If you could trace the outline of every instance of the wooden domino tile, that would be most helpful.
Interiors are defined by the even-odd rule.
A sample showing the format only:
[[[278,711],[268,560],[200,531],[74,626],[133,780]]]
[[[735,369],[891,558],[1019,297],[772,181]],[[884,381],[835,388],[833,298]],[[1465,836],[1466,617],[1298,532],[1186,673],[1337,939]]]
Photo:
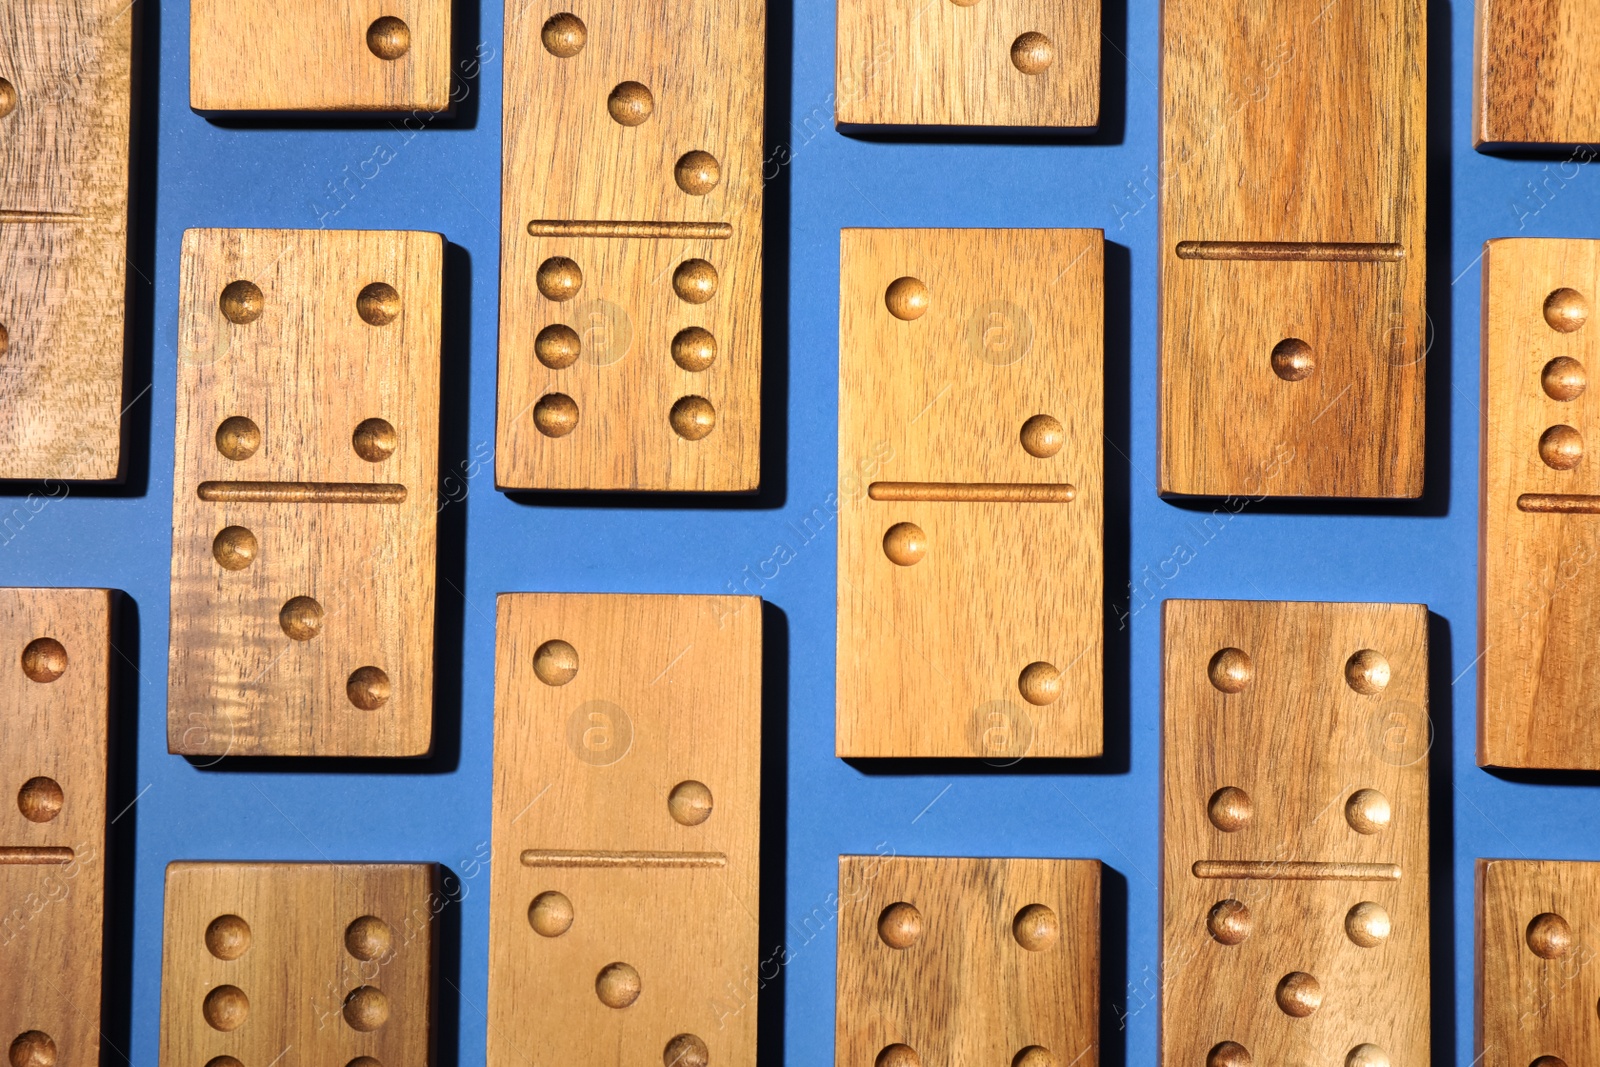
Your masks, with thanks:
[[[498,599],[493,824],[487,1065],[524,1067],[532,1049],[543,1063],[756,1067],[762,636],[761,602],[751,597],[551,594],[504,594]]]
[[[163,941],[160,1048],[161,1064],[207,1064],[213,1067],[326,1064],[354,1067],[428,1066],[433,1062],[438,910],[447,903],[438,893],[438,867],[430,863],[310,863],[174,862],[167,867]]]
[[[111,629],[116,593],[101,589],[28,589],[0,588],[0,646],[8,660],[0,690],[0,791],[7,800],[0,812],[0,1044],[15,1067],[92,1067],[99,1063],[111,678]]]
[[[1091,132],[1099,122],[1101,0],[1065,0],[1047,5],[1030,0],[956,0],[950,3],[883,3],[878,0],[838,0],[835,123],[845,133],[887,132],[898,127],[946,128],[951,132]]]
[[[169,751],[189,755],[422,756],[430,752],[432,733],[435,571],[443,239],[435,233],[191,229],[182,242],[168,734]]]
[[[1593,565],[1600,556],[1600,480],[1584,453],[1586,440],[1600,440],[1600,418],[1587,391],[1587,366],[1600,366],[1600,339],[1586,323],[1600,288],[1600,240],[1509,239],[1488,242],[1483,258],[1482,389],[1478,761],[1483,766],[1600,770],[1600,744],[1591,727],[1600,707],[1600,657],[1589,634],[1599,619],[1600,578]]]
[[[1533,3],[1528,0],[1476,0],[1476,47],[1474,63],[1473,132],[1475,145],[1481,149],[1567,145],[1592,145],[1600,139],[1600,78],[1591,77],[1593,10],[1577,0]]]
[[[1161,1060],[1165,1067],[1247,1067],[1251,1064],[1311,1063],[1377,1067],[1429,1064],[1428,615],[1423,605],[1168,600],[1164,605],[1162,742],[1163,922]]]
[[[1212,0],[1171,0],[1162,10],[1162,143],[1158,488],[1162,494],[1255,497],[1416,498],[1423,492],[1425,367],[1425,5],[1399,0],[1334,5],[1322,0],[1229,0],[1220,10]]]
[[[1592,968],[1600,942],[1600,862],[1480,859],[1476,863],[1477,950],[1476,957],[1477,1011],[1476,1063],[1484,1067],[1555,1067],[1588,1062],[1600,1036],[1596,1005],[1600,990]]]
[[[765,0],[619,0],[606,4],[530,6],[507,25],[500,338],[496,479],[502,489],[754,491],[759,483]]]
[[[1102,752],[1103,436],[1103,238],[1099,230],[935,230],[845,229],[841,236],[837,754],[842,757],[1078,757]]]
[[[835,1064],[839,1067],[914,1067],[944,1064],[1011,1064],[1015,1067],[1094,1067],[1099,1061],[1101,865],[1097,860],[857,856],[840,856]]]
[[[0,6],[0,226],[0,446],[0,478],[97,482],[120,481],[123,475],[121,415],[124,401],[125,310],[128,281],[128,218],[133,31],[137,9],[126,0],[12,0]]]
[[[190,105],[195,111],[207,114],[291,112],[356,113],[444,112],[452,107],[451,64],[452,0],[190,0]]]

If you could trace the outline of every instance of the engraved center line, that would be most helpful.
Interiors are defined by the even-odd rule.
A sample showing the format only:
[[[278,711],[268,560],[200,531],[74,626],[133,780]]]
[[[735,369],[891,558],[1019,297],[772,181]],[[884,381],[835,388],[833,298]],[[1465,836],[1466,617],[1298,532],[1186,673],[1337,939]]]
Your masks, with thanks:
[[[1404,247],[1397,243],[1253,241],[1181,241],[1175,249],[1178,258],[1188,260],[1233,261],[1379,262],[1400,262],[1404,257]]]
[[[30,847],[24,846],[6,847],[0,846],[0,865],[55,865],[71,863],[75,858],[75,851],[70,847]]]
[[[654,869],[677,868],[723,868],[727,866],[727,856],[721,852],[650,851],[644,850],[587,850],[527,849],[520,854],[520,863],[527,867],[560,868],[639,868]]]
[[[1199,860],[1192,865],[1192,873],[1196,878],[1207,879],[1370,881],[1399,881],[1403,875],[1399,865],[1382,863],[1307,861],[1233,861]]]
[[[402,484],[248,481],[206,481],[199,484],[197,491],[199,499],[212,502],[239,503],[318,503],[399,504],[407,500],[407,488]]]
[[[1557,494],[1525,493],[1517,497],[1517,508],[1523,512],[1535,513],[1600,514],[1600,495],[1588,494]]]
[[[869,499],[884,501],[957,502],[1064,503],[1075,499],[1076,488],[1068,483],[964,483],[942,482],[873,482],[868,486]]]
[[[0,223],[23,224],[84,223],[99,221],[95,216],[80,213],[43,210],[0,208]]]
[[[726,240],[733,236],[733,227],[730,223],[710,222],[673,222],[606,220],[533,220],[527,225],[529,236],[541,237],[648,238]]]

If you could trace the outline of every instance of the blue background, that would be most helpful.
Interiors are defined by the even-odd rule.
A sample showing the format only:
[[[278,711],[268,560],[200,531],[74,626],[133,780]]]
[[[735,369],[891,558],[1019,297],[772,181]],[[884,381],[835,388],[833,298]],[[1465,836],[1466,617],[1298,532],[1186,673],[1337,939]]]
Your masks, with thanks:
[[[782,940],[793,959],[764,995],[765,1060],[814,1067],[832,1064],[835,933],[800,924],[835,890],[838,853],[1095,856],[1109,864],[1104,1061],[1156,1062],[1159,598],[1208,597],[1426,602],[1434,612],[1435,1060],[1471,1061],[1472,866],[1475,856],[1596,857],[1600,845],[1574,831],[1600,822],[1600,795],[1591,783],[1504,780],[1475,768],[1473,755],[1480,255],[1483,240],[1506,235],[1595,236],[1600,171],[1556,161],[1483,157],[1470,148],[1472,6],[1430,4],[1429,297],[1428,495],[1419,506],[1245,510],[1208,541],[1194,512],[1159,501],[1155,489],[1158,8],[1152,0],[1105,0],[1104,132],[1083,142],[1038,145],[874,143],[844,138],[832,130],[834,19],[831,4],[772,2],[769,142],[788,144],[791,160],[769,187],[767,489],[735,506],[516,503],[458,465],[493,451],[503,54],[500,4],[458,5],[464,107],[413,135],[388,123],[217,125],[189,112],[187,2],[146,3],[139,249],[131,309],[135,339],[130,485],[114,491],[61,489],[0,547],[0,584],[112,586],[131,593],[134,619],[117,643],[129,677],[120,796],[114,889],[117,986],[108,1009],[109,1063],[153,1064],[157,1057],[163,867],[174,858],[438,860],[459,879],[458,902],[447,909],[442,1064],[482,1062],[489,876],[478,862],[490,834],[494,595],[502,591],[757,592],[773,605],[781,642],[768,661],[778,725],[765,742],[788,750],[768,825],[764,957]],[[790,524],[824,506],[835,486],[837,251],[841,226],[1101,226],[1108,237],[1108,726],[1112,755],[1089,769],[1009,772],[924,765],[902,774],[869,773],[833,758],[833,529],[801,546]],[[424,764],[201,769],[165,752],[164,722],[179,241],[185,227],[316,227],[438,230],[450,239],[449,293],[440,596],[442,616],[461,638],[441,659],[440,755]],[[780,541],[798,549],[793,561],[753,582]],[[361,179],[362,163],[389,152],[394,160]],[[1181,545],[1195,558],[1162,571]]]

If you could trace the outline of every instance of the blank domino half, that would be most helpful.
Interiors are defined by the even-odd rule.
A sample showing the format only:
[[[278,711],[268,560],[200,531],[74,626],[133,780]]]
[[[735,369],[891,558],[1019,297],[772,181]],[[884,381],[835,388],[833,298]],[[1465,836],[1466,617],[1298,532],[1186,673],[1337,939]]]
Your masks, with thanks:
[[[190,0],[190,101],[192,109],[205,114],[290,112],[352,113],[357,112],[443,112],[451,106],[451,64],[452,0]]]
[[[1587,390],[1587,369],[1600,364],[1600,327],[1587,325],[1600,291],[1600,240],[1508,239],[1487,242],[1483,258],[1482,389],[1478,756],[1480,766],[1600,770],[1600,741],[1592,727],[1600,706],[1600,655],[1590,635],[1600,619],[1600,578],[1594,565],[1600,558],[1600,477],[1586,452],[1587,441],[1600,441],[1600,417]]]
[[[870,133],[912,127],[959,132],[1090,132],[1099,124],[1101,0],[1065,0],[1045,4],[1032,0],[956,0],[950,3],[883,3],[878,0],[838,0],[835,123],[844,133]]]
[[[438,867],[430,863],[308,863],[174,862],[167,867],[163,939],[160,1051],[161,1064],[191,1063],[219,1067],[330,1065],[337,1067],[427,1067],[433,1062],[437,913],[446,903],[438,893]]]
[[[9,0],[0,6],[0,254],[0,478],[103,482],[123,477],[121,414],[123,405],[134,22],[142,9],[126,0]]]
[[[1600,1036],[1596,1007],[1600,991],[1593,967],[1600,944],[1600,863],[1575,861],[1478,859],[1476,866],[1477,951],[1477,1064],[1487,1067],[1552,1067],[1590,1062]]]
[[[1416,498],[1423,492],[1425,372],[1428,332],[1424,302],[1426,5],[1407,0],[1336,3],[1318,0],[1171,0],[1162,7],[1162,148],[1158,488],[1162,494],[1252,497]]]
[[[431,749],[443,239],[438,234],[376,231],[190,230],[184,236],[181,272],[168,724],[169,751],[186,755],[422,756]]]
[[[623,0],[565,8],[556,0],[520,5],[507,21],[501,291],[496,480],[501,489],[754,491],[759,483],[765,29],[765,0]]]
[[[925,1065],[992,1064],[1019,1067],[1092,1067],[1099,1062],[1101,865],[1098,860],[938,858],[857,855],[840,857],[835,1063],[839,1067],[919,1067]]]
[[[1476,46],[1474,63],[1473,136],[1478,149],[1594,145],[1600,138],[1600,79],[1594,74],[1592,36],[1596,12],[1581,0],[1476,0]],[[1574,168],[1595,159],[1591,148],[1586,158],[1574,152]]]
[[[842,757],[1085,757],[1102,752],[1103,432],[1103,238],[1099,230],[845,229],[841,236],[837,754]]]
[[[0,789],[5,801],[0,810],[0,1044],[15,1067],[98,1067],[100,1056],[108,753],[111,684],[110,645],[115,593],[101,589],[28,589],[0,588],[0,648],[5,658],[0,684]]]
[[[1163,925],[1161,1061],[1165,1067],[1226,1067],[1301,1063],[1381,1067],[1429,1064],[1428,617],[1423,605],[1168,600],[1164,606],[1162,743]]]
[[[751,597],[552,594],[504,594],[498,601],[491,901],[487,1064],[491,1067],[526,1067],[530,1048],[542,1062],[620,1067],[664,1063],[669,1067],[756,1067],[762,638],[761,601]]]

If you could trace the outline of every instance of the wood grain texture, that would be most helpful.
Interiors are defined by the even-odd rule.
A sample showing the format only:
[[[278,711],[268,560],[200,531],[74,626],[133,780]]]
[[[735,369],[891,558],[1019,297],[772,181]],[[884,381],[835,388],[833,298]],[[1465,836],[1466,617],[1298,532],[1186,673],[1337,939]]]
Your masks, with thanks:
[[[184,237],[181,274],[168,733],[169,751],[190,755],[422,756],[431,748],[443,239],[437,234],[351,231],[189,230]]]
[[[1388,0],[1376,5],[1320,0],[1236,0],[1221,12],[1208,0],[1173,0],[1162,8],[1161,331],[1158,486],[1163,494],[1308,497],[1419,497],[1423,487],[1426,316],[1424,306],[1425,13],[1422,5]],[[1225,258],[1184,258],[1179,248],[1189,242],[1251,242],[1254,250]],[[1367,257],[1340,257],[1317,245],[1379,245]]]
[[[410,1064],[427,1067],[434,1059],[438,911],[448,903],[438,892],[439,868],[432,863],[332,863],[176,862],[167,866],[163,938],[160,1063],[231,1064],[276,1064],[280,1067]]]
[[[1162,811],[1162,1062],[1168,1065],[1321,1063],[1361,1067],[1430,1063],[1428,776],[1428,615],[1423,605],[1168,600],[1163,611]],[[1206,869],[1218,863],[1251,865],[1249,872]]]
[[[101,589],[6,589],[0,589],[0,646],[6,658],[0,693],[0,798],[0,854],[0,985],[0,1048],[8,1049],[9,1063],[49,1063],[61,1067],[96,1067],[99,1063],[106,846],[108,747],[111,707],[111,627],[116,593]]]
[[[1031,0],[989,0],[983,3],[881,2],[877,0],[837,0],[835,122],[842,132],[867,132],[900,126],[951,127],[966,131],[1093,131],[1099,120],[1101,11],[1099,0],[1075,0],[1042,5]]]
[[[684,0],[663,8],[646,0],[586,0],[565,6],[531,7],[508,23],[496,480],[503,489],[753,491],[759,484],[765,0]],[[677,361],[673,342],[686,330],[708,331],[714,341],[714,359]],[[684,300],[676,284],[681,267],[709,263],[716,287]],[[542,265],[570,265],[569,286],[547,295],[538,282]],[[576,354],[540,359],[541,337],[566,331]],[[582,44],[573,55],[553,53],[545,37]],[[624,236],[600,237],[589,223],[622,224]],[[695,229],[724,236],[688,236]]]
[[[201,113],[310,111],[336,113],[369,112],[443,112],[451,107],[452,0],[238,0],[190,0],[190,107]]]
[[[1588,366],[1600,367],[1600,327],[1585,324],[1600,290],[1600,240],[1511,239],[1488,242],[1483,256],[1482,397],[1478,675],[1478,763],[1487,767],[1600,769],[1600,746],[1591,727],[1600,706],[1600,659],[1590,635],[1600,612],[1600,527],[1595,514],[1529,510],[1539,495],[1600,504],[1600,478],[1583,455],[1584,442],[1600,439],[1600,416],[1586,387]]]
[[[845,230],[841,234],[837,753],[842,757],[1090,757],[1102,752],[1103,433],[1103,238],[1099,230]],[[956,483],[936,492],[884,491],[892,483]]]
[[[1580,0],[1477,0],[1474,70],[1474,143],[1480,149],[1595,143],[1600,137],[1600,76],[1594,75],[1591,40],[1594,9]]]
[[[1486,1067],[1526,1067],[1530,1064],[1584,1063],[1600,1039],[1592,965],[1600,939],[1600,863],[1544,860],[1478,859],[1476,864],[1477,958],[1476,1062]]]
[[[123,476],[121,413],[123,408],[133,30],[138,8],[127,0],[29,0],[0,6],[0,280],[0,479],[51,479],[94,482],[119,481]]]
[[[1020,1067],[1092,1067],[1099,1062],[1101,864],[1096,860],[896,857],[840,856],[835,1063],[839,1067],[885,1067],[884,1050],[905,1046],[887,1053],[887,1064],[1016,1064]]]
[[[522,1067],[530,1061],[600,1065],[677,1064],[755,1065],[759,902],[762,626],[760,599],[747,597],[553,594],[505,594],[498,599],[497,624],[492,882],[487,1057],[488,1067]]]

